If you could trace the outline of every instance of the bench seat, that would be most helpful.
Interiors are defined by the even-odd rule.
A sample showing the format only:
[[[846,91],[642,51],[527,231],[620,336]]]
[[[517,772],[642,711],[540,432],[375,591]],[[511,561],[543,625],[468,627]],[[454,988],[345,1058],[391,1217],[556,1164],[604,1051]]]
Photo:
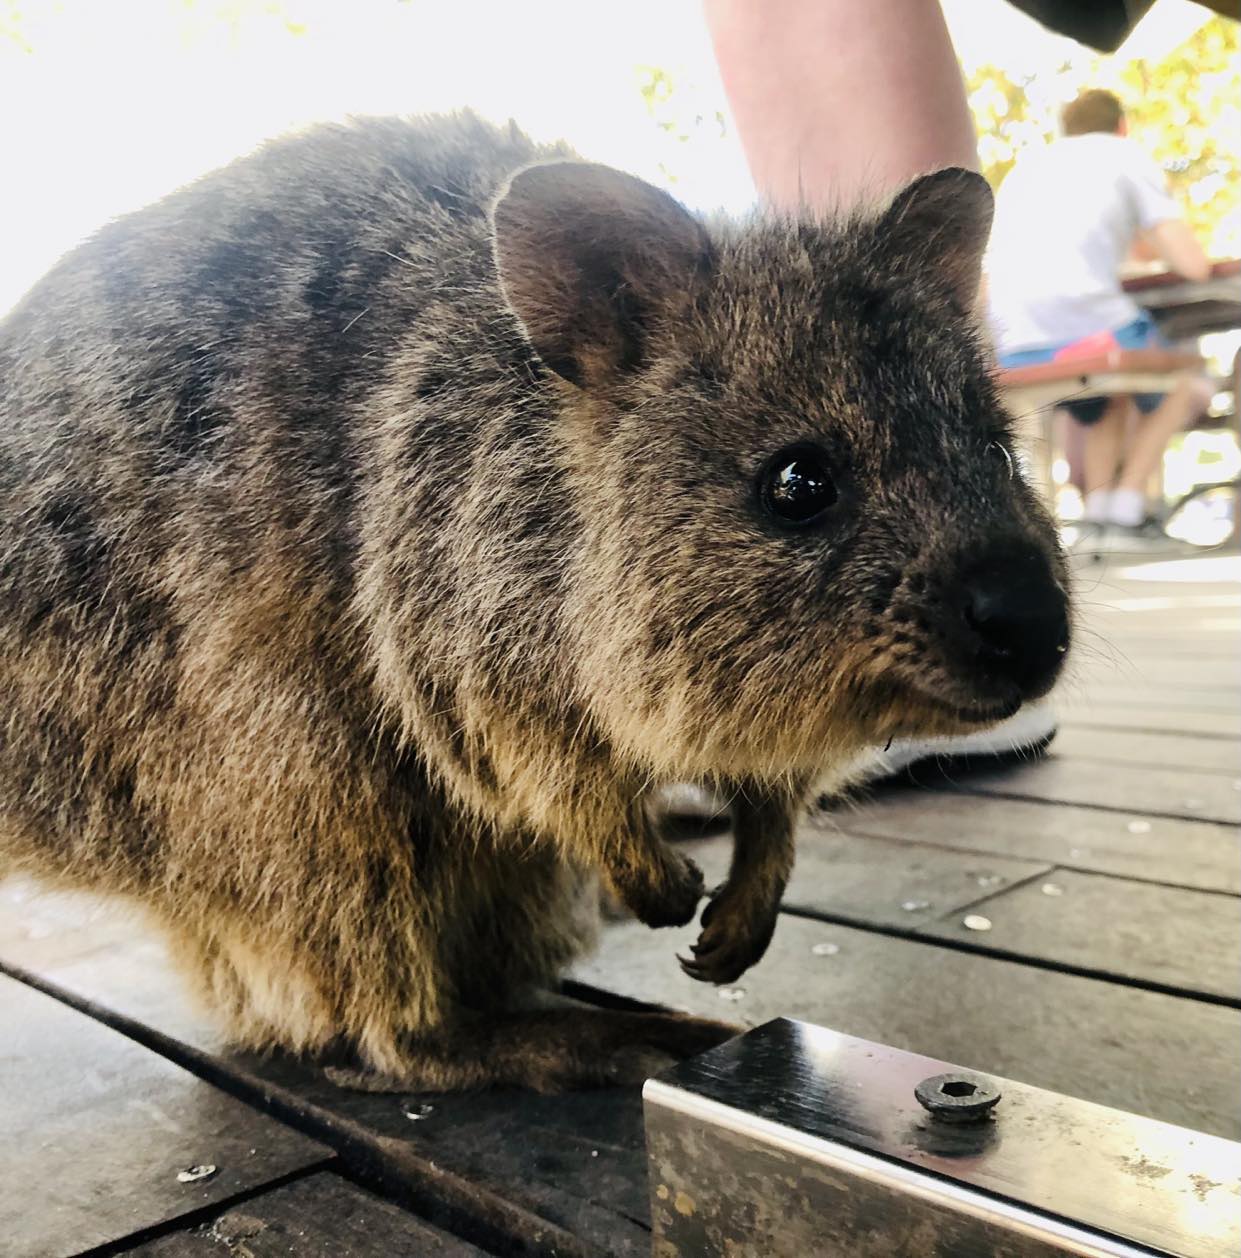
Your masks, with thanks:
[[[1051,468],[1055,440],[1054,415],[1057,404],[1078,398],[1168,392],[1186,372],[1202,372],[1205,368],[1204,360],[1195,352],[1157,348],[1130,350],[1117,348],[1083,357],[997,370],[997,379],[1008,407],[1017,419],[1032,466],[1034,484],[1041,485],[1049,498],[1055,496]]]

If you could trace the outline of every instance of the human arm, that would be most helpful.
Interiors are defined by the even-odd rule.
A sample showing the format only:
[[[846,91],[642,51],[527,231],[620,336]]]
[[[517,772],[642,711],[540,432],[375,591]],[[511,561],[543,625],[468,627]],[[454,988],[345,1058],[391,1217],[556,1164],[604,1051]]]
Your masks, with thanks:
[[[1151,227],[1142,238],[1160,259],[1171,269],[1188,280],[1199,282],[1206,280],[1211,275],[1211,263],[1197,238],[1187,223],[1180,219],[1165,219]]]
[[[754,180],[764,201],[781,211],[824,210],[890,194],[917,175],[952,165],[977,169],[976,141],[958,64],[938,3],[918,0],[748,0],[705,0],[705,11],[724,85]]]
[[[1211,268],[1207,255],[1190,227],[1181,217],[1177,203],[1170,193],[1164,172],[1144,153],[1130,142],[1127,148],[1126,171],[1135,228],[1134,252],[1151,260],[1157,259],[1187,280],[1202,281],[1209,277]]]

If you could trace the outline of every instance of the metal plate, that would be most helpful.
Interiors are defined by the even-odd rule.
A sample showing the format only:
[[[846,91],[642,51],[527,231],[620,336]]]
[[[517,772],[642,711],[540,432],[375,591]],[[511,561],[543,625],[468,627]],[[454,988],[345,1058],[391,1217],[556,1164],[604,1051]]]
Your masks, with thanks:
[[[993,1077],[1003,1096],[992,1117],[976,1125],[944,1125],[923,1110],[913,1093],[920,1080],[957,1069],[950,1064],[780,1018],[645,1085],[656,1255],[740,1253],[966,1258],[971,1255],[1160,1254],[1205,1258],[1241,1253],[1241,1144]]]

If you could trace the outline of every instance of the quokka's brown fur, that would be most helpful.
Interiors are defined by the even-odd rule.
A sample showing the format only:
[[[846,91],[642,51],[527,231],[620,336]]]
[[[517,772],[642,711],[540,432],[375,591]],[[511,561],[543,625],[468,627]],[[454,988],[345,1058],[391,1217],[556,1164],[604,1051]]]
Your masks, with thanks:
[[[895,734],[957,731],[1051,684],[1054,664],[1016,686],[977,669],[956,649],[943,591],[970,557],[1002,543],[1063,576],[1049,520],[1004,459],[1005,424],[968,311],[991,204],[979,178],[953,171],[913,184],[885,213],[845,220],[706,225],[650,186],[465,117],[328,126],[272,145],[106,228],[64,258],[0,327],[0,865],[129,897],[150,909],[239,1044],[315,1051],[342,1042],[403,1086],[460,1087],[504,1080],[543,1087],[625,1078],[719,1039],[720,1026],[671,1016],[531,1008],[530,998],[591,941],[596,874],[649,925],[688,922],[703,892],[699,872],[654,833],[643,800],[662,781],[708,781],[735,798],[736,861],[689,967],[701,979],[730,980],[763,953],[791,862],[791,836],[807,784]],[[800,441],[822,447],[836,472],[841,504],[820,528],[788,530],[765,514],[755,484],[771,455]]]

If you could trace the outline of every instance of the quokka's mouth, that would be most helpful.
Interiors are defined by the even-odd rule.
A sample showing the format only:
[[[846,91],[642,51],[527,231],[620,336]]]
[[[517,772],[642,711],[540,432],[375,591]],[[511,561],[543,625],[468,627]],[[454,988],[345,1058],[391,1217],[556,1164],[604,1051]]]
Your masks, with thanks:
[[[965,724],[979,725],[996,723],[1012,716],[1021,708],[1023,700],[1021,696],[1015,694],[1005,701],[988,705],[982,704],[961,705],[941,697],[928,694],[917,689],[914,693],[921,701]]]
[[[1023,701],[1018,695],[1003,703],[986,709],[971,708],[955,708],[955,713],[959,719],[979,723],[992,723],[1007,719],[1015,714],[1021,707]]]

